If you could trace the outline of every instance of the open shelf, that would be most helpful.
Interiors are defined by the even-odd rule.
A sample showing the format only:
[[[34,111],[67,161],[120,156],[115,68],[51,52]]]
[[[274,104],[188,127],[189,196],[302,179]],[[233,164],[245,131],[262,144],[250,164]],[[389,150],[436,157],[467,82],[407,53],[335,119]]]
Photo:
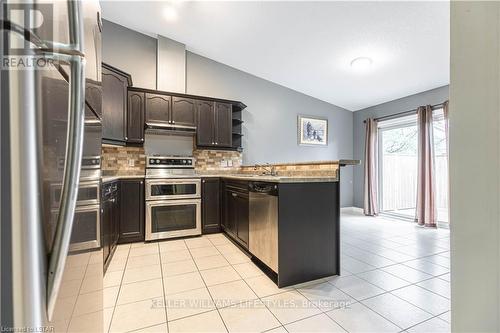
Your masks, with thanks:
[[[243,103],[237,105],[233,104],[232,113],[232,135],[233,149],[241,152],[243,150],[242,145],[242,136],[243,138],[242,130],[243,132],[242,125],[244,122],[242,118],[244,113],[240,112],[246,107]]]

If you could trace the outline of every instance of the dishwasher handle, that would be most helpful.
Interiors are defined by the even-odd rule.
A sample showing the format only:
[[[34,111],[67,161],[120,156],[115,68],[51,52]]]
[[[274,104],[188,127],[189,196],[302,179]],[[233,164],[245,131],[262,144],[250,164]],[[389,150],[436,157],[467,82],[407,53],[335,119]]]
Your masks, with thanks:
[[[252,192],[260,193],[269,195],[278,196],[278,185],[274,183],[256,182],[250,182],[249,185],[249,191]]]

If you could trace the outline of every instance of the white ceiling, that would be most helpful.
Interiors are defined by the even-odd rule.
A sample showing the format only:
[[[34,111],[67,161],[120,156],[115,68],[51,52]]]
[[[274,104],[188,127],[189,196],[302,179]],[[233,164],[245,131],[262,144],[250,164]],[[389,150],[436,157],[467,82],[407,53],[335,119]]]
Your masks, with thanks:
[[[132,29],[154,35],[159,34],[186,44],[188,50],[268,80],[353,111],[444,85],[449,84],[449,2],[261,2],[190,2],[174,1],[178,14],[176,22],[168,22],[163,16],[164,8],[173,3],[162,1],[147,2],[131,1],[101,1],[104,18]],[[353,58],[362,57],[372,57],[374,63],[368,72],[357,73],[349,66]]]

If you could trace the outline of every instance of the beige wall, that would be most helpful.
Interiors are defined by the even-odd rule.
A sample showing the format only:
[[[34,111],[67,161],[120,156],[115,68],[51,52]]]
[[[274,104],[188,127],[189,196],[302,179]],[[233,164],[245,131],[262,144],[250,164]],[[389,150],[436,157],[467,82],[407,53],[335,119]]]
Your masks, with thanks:
[[[500,187],[499,176],[500,140],[499,136],[500,108],[499,94],[500,90],[499,70],[500,56],[499,50],[500,36],[500,2],[462,2],[458,1],[451,4],[451,63],[450,98],[450,136],[451,242],[452,332],[496,332],[500,330],[499,319],[500,315],[499,298],[499,261]]]

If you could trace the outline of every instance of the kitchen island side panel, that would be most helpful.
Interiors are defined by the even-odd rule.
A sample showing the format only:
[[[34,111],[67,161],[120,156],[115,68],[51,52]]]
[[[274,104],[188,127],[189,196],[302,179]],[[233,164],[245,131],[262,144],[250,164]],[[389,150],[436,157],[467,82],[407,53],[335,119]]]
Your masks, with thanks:
[[[339,182],[326,182],[322,183],[307,183],[279,184],[279,202],[278,253],[279,261],[278,286],[282,287],[339,274],[340,252],[340,219]]]

